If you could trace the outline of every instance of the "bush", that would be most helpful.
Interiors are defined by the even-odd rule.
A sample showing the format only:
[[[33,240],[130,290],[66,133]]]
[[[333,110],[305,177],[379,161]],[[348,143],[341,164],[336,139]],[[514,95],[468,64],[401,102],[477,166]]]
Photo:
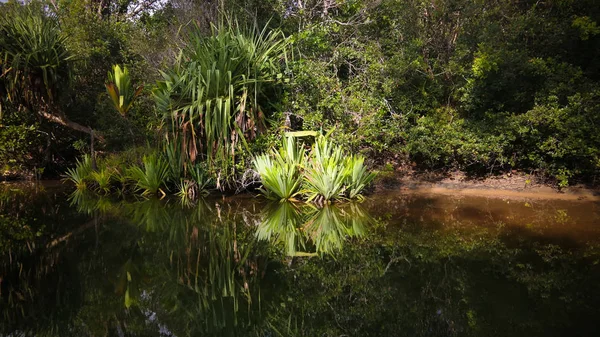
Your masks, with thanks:
[[[451,168],[474,171],[481,170],[490,170],[504,168],[510,163],[508,158],[505,154],[510,144],[510,135],[506,135],[503,131],[488,125],[484,128],[480,125],[462,118],[453,110],[441,109],[431,116],[424,116],[418,119],[416,125],[408,131],[407,147],[411,160],[426,168]]]
[[[29,124],[5,125],[0,124],[0,163],[2,163],[0,167],[0,177],[5,173],[19,173],[31,171],[37,166],[42,164],[41,158],[43,158],[43,154],[37,153],[42,146],[42,137],[38,130],[37,124]]]
[[[254,139],[266,126],[266,107],[274,102],[272,95],[267,95],[283,78],[282,65],[286,59],[289,42],[278,29],[242,29],[238,25],[221,23],[219,27],[213,27],[211,34],[206,37],[198,27],[188,36],[186,47],[182,49],[173,67],[162,72],[163,80],[159,82],[154,92],[158,110],[168,131],[168,136],[171,142],[177,142],[183,163],[191,166],[198,160],[208,161],[210,167],[216,170],[228,171],[235,163],[235,155],[247,149],[247,141]]]
[[[291,137],[286,137],[279,151],[272,150],[271,154],[265,154],[255,157],[253,161],[253,165],[260,176],[263,186],[260,190],[268,199],[283,200],[289,200],[294,198],[299,192],[302,181],[301,169],[305,161],[305,153],[304,149],[296,144],[295,138]]]
[[[82,159],[77,161],[76,166],[68,169],[65,175],[65,180],[71,182],[75,185],[78,190],[83,190],[87,188],[87,183],[92,179],[91,174],[93,173],[92,160],[89,155],[84,155]]]
[[[296,145],[294,137],[288,135],[279,151],[273,149],[270,154],[265,154],[255,157],[253,162],[263,184],[261,191],[267,198],[283,201],[292,199],[300,194],[309,202],[314,202],[318,204],[328,204],[335,200],[352,199],[362,199],[362,192],[374,178],[374,173],[368,173],[364,165],[364,157],[357,155],[351,156],[346,153],[338,146],[323,136],[318,136],[310,152],[306,154],[303,148]]]
[[[169,179],[169,167],[167,162],[160,153],[154,153],[143,157],[143,167],[136,166],[132,167],[128,170],[128,177],[135,182],[136,188],[138,191],[142,191],[144,195],[156,195],[159,191],[165,196],[165,192],[161,189],[165,187]]]
[[[514,150],[517,165],[522,168],[528,168],[537,170],[541,173],[554,177],[562,187],[567,185],[571,177],[589,175],[596,175],[600,166],[600,135],[597,130],[597,125],[600,125],[600,91],[595,91],[587,94],[578,94],[570,97],[567,104],[561,105],[555,100],[536,106],[523,115],[513,117],[511,121],[513,130],[515,134]]]

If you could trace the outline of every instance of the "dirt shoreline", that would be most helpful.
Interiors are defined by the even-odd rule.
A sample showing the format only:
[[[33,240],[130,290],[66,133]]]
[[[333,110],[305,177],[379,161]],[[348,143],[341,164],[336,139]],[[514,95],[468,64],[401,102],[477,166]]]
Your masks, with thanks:
[[[442,175],[407,173],[382,174],[377,180],[375,186],[375,193],[384,193],[392,191],[402,191],[419,194],[430,194],[474,196],[515,199],[571,200],[592,201],[600,201],[600,189],[581,185],[576,185],[561,189],[548,185],[528,175],[520,174],[507,174],[500,176],[481,178],[471,178],[460,172],[455,172]]]
[[[465,196],[521,200],[525,199],[548,200],[583,201],[600,201],[600,189],[582,185],[577,185],[562,189],[557,188],[524,174],[508,174],[500,176],[481,178],[471,178],[460,172],[456,172],[442,175],[429,173],[423,174],[398,172],[390,173],[379,173],[372,194],[384,194],[401,192],[428,195]],[[35,184],[35,181],[21,180],[0,181],[0,185],[10,185],[14,186]],[[63,182],[56,180],[43,180],[39,182],[45,187],[54,188],[64,186]]]

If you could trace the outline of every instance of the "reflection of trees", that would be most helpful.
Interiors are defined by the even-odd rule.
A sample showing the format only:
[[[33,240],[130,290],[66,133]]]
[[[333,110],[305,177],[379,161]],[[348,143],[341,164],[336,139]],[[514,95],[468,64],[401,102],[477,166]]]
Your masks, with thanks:
[[[351,204],[342,206],[328,205],[322,208],[317,208],[303,204],[298,206],[290,202],[268,204],[263,211],[263,220],[259,225],[256,232],[257,237],[261,240],[266,240],[284,246],[287,256],[305,256],[331,254],[342,249],[345,240],[352,237],[362,237],[365,233],[365,226],[372,220],[358,204]]]
[[[269,323],[275,325],[274,330],[283,331],[285,336],[557,336],[568,334],[592,335],[596,328],[594,318],[600,311],[596,304],[600,289],[600,269],[592,264],[600,252],[592,246],[580,249],[562,248],[549,244],[535,242],[513,246],[504,242],[505,229],[501,226],[487,227],[457,227],[440,231],[437,226],[430,228],[408,223],[400,230],[393,230],[384,224],[372,226],[369,235],[355,244],[346,245],[333,259],[296,260],[284,279],[290,300],[285,309],[270,313]]]
[[[139,230],[140,235],[135,244],[136,258],[128,257],[118,269],[117,292],[123,299],[124,306],[151,313],[156,320],[170,331],[182,336],[199,334],[234,335],[241,329],[248,329],[257,318],[261,298],[260,287],[268,261],[260,253],[264,244],[257,243],[253,236],[253,217],[233,205],[215,203],[214,207],[203,201],[192,207],[183,207],[153,199],[131,202],[124,201],[108,203],[99,199],[75,194],[71,199],[81,212],[97,212],[124,219]]]
[[[0,226],[12,229],[0,233],[3,252],[13,251],[0,259],[0,336],[19,330],[27,335],[50,336],[156,336],[170,334],[181,336],[473,336],[585,335],[595,328],[600,292],[600,244],[570,245],[544,237],[544,226],[515,228],[490,220],[478,225],[454,215],[438,219],[399,218],[389,206],[390,217],[382,209],[376,214],[391,221],[373,221],[363,208],[351,204],[320,209],[299,207],[293,204],[268,205],[259,215],[260,205],[243,201],[202,201],[190,208],[159,200],[115,201],[109,198],[83,194],[71,197],[75,207],[69,208],[64,195],[50,193],[37,197],[24,193],[0,201]],[[435,201],[406,200],[435,212]],[[281,250],[290,255],[317,254],[322,258],[286,258]],[[417,207],[403,204],[396,211],[417,214]]]
[[[218,335],[234,335],[241,329],[249,328],[257,318],[260,299],[260,285],[267,262],[260,254],[260,247],[251,237],[252,228],[246,226],[241,215],[231,208],[217,210],[202,202],[196,207],[184,213],[175,212],[171,214],[168,238],[162,253],[169,258],[170,271],[156,276],[160,278],[169,277],[171,282],[164,282],[165,286],[158,289],[156,294],[161,302],[159,307],[155,307],[156,311],[163,314],[165,322],[177,321],[170,324],[181,335],[194,335],[200,332]]]
[[[194,335],[236,335],[239,331],[249,329],[258,318],[261,300],[270,297],[260,293],[260,283],[265,281],[267,259],[260,254],[264,245],[255,241],[253,233],[253,216],[230,205],[200,203],[196,207],[184,208],[154,200],[116,202],[108,198],[77,192],[70,197],[73,208],[66,207],[64,195],[50,198],[51,206],[38,208],[47,218],[40,227],[56,231],[37,234],[34,217],[23,211],[24,206],[14,207],[14,197],[10,204],[14,211],[1,213],[0,225],[4,227],[4,219],[19,231],[8,237],[0,236],[12,253],[4,255],[1,267],[0,334],[18,331],[33,335],[78,336],[92,335],[100,336],[128,334],[141,335],[157,335],[160,330],[172,332],[179,336]],[[81,218],[88,222],[76,224]],[[77,210],[82,216],[70,210]]]
[[[53,331],[49,333],[41,333],[37,335],[47,335],[64,333],[66,327],[58,323],[76,312],[82,301],[78,282],[79,276],[71,263],[69,254],[61,244],[65,239],[80,233],[82,229],[90,227],[89,221],[75,213],[63,210],[59,201],[64,196],[56,193],[44,193],[34,186],[25,185],[16,190],[10,185],[0,185],[0,334],[9,331]],[[74,281],[72,285],[66,284],[65,279]]]

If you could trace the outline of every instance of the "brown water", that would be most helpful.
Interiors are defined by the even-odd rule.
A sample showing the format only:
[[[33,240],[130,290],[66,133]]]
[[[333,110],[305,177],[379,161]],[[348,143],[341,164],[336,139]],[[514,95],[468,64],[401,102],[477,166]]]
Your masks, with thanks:
[[[600,305],[600,203],[591,201],[485,197],[399,192],[388,192],[368,198],[364,203],[331,206],[321,209],[299,204],[268,204],[255,196],[214,197],[182,206],[178,200],[122,200],[85,193],[74,194],[59,185],[40,189],[16,185],[0,185],[0,336],[568,336],[599,336]]]
[[[600,202],[596,201],[529,198],[524,198],[521,193],[518,198],[491,196],[453,196],[445,194],[428,194],[420,192],[414,193],[404,191],[402,192],[388,192],[369,198],[364,205],[372,214],[383,216],[390,224],[399,225],[407,222],[420,224],[424,226],[436,226],[441,229],[457,225],[464,226],[506,226],[507,230],[518,231],[523,235],[528,235],[544,237],[548,239],[581,244],[593,240],[600,238]]]

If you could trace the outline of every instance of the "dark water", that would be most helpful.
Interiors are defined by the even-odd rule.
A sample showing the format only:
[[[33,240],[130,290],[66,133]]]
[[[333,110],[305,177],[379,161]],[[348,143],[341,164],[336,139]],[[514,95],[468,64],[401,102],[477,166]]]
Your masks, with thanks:
[[[267,204],[253,197],[213,198],[183,206],[176,200],[118,200],[51,188],[43,190],[0,184],[0,336],[600,336],[600,204],[592,202],[522,201],[481,198],[392,194],[375,196],[360,205],[350,204],[322,209],[290,204]]]

